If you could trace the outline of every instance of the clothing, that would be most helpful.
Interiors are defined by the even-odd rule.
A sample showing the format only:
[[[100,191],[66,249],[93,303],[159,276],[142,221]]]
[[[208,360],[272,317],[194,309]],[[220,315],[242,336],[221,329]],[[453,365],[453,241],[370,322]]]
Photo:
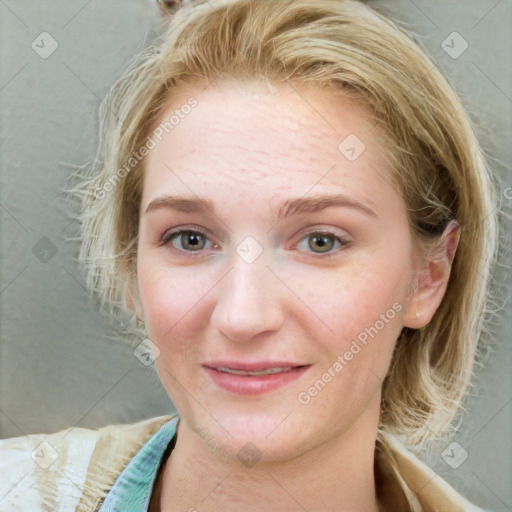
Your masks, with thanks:
[[[33,435],[0,441],[0,512],[84,511],[113,512],[146,512],[160,463],[175,441],[179,415],[165,416],[126,425],[112,425],[96,430],[73,428],[47,435]],[[446,482],[389,434],[382,433],[378,454],[378,478],[396,500],[398,512],[483,512],[481,508],[471,504],[461,496]]]

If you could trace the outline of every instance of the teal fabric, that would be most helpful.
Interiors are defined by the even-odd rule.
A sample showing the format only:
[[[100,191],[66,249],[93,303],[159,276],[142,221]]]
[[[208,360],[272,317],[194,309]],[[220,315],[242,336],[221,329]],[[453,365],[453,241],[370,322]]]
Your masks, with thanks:
[[[147,512],[150,501],[153,485],[163,456],[167,447],[174,437],[179,420],[179,416],[175,416],[158,431],[139,451],[122,472],[106,497],[98,512]]]

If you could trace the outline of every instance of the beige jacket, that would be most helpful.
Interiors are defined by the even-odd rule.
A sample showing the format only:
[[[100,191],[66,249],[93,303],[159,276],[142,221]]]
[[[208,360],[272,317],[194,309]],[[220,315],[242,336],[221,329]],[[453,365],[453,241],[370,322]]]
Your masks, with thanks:
[[[0,441],[0,512],[18,512],[67,511],[89,512],[97,509],[121,472],[144,444],[172,417],[163,416],[144,421],[125,425],[112,425],[96,430],[73,428],[47,435],[32,435]],[[387,494],[394,500],[395,511],[432,512],[478,512],[484,510],[471,504],[457,493],[453,488],[390,435],[384,435],[385,442],[380,453],[379,472]]]

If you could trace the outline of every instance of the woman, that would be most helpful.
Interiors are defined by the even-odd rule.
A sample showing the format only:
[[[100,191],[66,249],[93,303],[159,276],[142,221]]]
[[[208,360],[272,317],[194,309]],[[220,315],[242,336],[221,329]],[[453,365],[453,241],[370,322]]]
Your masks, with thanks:
[[[327,511],[478,510],[408,451],[446,433],[458,411],[470,380],[486,297],[485,285],[497,242],[491,179],[467,116],[453,90],[431,60],[398,27],[363,4],[348,0],[230,0],[184,8],[170,21],[167,33],[116,83],[102,111],[102,140],[95,165],[76,191],[82,196],[82,259],[90,288],[116,311],[133,311],[138,333],[149,338],[157,371],[179,414],[124,426],[111,426],[98,431],[72,429],[43,438],[5,441],[6,460],[33,479],[30,509],[125,511],[199,511],[322,510]],[[26,452],[35,448],[33,457],[48,460],[46,471],[31,470]],[[28,495],[12,491],[9,503],[28,503]]]

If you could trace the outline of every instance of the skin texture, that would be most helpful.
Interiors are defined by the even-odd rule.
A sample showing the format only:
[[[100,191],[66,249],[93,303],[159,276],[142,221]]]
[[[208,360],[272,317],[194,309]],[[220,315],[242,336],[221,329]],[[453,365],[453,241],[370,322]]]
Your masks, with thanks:
[[[443,296],[457,242],[457,228],[445,235],[435,257],[427,259],[412,240],[404,202],[383,163],[383,149],[374,132],[370,110],[350,99],[335,97],[332,92],[298,85],[273,88],[254,83],[227,82],[205,88],[191,87],[177,95],[159,119],[166,119],[193,95],[199,104],[146,156],[138,247],[138,283],[137,314],[145,320],[151,340],[161,352],[155,363],[161,380],[181,415],[177,444],[159,479],[161,510],[257,511],[378,510],[373,471],[375,441],[379,418],[382,382],[388,370],[394,345],[403,326],[418,328],[428,323]],[[252,396],[237,395],[219,388],[206,374],[202,365],[217,358],[250,361],[285,360],[311,366],[301,377],[275,390]],[[351,206],[334,206],[316,212],[296,213],[276,223],[274,215],[283,201],[320,194],[343,194],[373,210],[374,216]],[[361,348],[307,404],[297,399],[351,348],[351,343],[364,329],[385,323]],[[159,205],[157,200],[170,194],[212,200],[216,211],[182,212]],[[161,236],[173,228],[202,230],[206,235],[195,252],[179,234],[161,245]],[[355,134],[367,148],[352,162],[337,147],[349,134]],[[263,251],[251,264],[237,253],[237,246],[250,235],[249,251]],[[257,454],[258,462],[251,466],[236,456],[249,450]],[[308,234],[330,232],[322,250]]]

